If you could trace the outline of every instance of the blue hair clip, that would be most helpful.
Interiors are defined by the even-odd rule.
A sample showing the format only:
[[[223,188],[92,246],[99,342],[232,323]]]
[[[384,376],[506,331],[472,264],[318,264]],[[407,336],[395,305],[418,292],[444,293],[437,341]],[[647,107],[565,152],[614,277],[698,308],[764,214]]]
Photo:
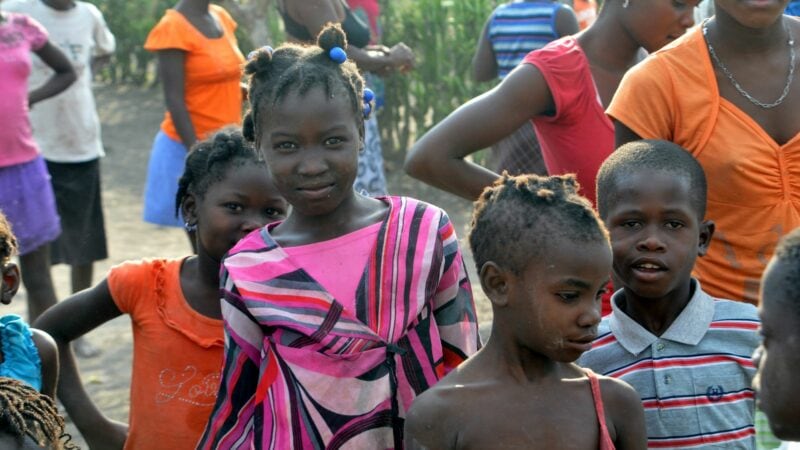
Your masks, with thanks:
[[[263,51],[269,53],[270,57],[274,51],[272,47],[268,45],[265,46],[261,47],[250,52],[247,57],[247,60],[251,60],[255,58],[259,52]]]
[[[346,52],[342,48],[337,46],[330,49],[328,53],[330,59],[339,64],[344,63],[347,59]]]
[[[365,88],[363,92],[363,99],[364,105],[363,112],[365,118],[368,117],[372,109],[371,102],[374,100],[375,96],[374,92],[370,88]]]

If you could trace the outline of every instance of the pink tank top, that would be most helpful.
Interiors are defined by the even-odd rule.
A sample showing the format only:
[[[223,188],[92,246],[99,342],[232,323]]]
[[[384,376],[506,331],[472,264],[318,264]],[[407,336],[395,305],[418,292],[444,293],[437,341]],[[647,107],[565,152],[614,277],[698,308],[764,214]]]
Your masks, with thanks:
[[[604,407],[598,377],[593,371],[584,368],[585,373],[589,379],[595,407],[595,411],[598,418],[600,433],[600,439],[599,450],[614,450],[615,446],[610,436],[607,425],[604,411]]]
[[[531,52],[524,58],[523,63],[532,64],[541,72],[551,91],[556,109],[555,116],[537,116],[532,119],[540,142],[543,158],[549,174],[554,175],[575,173],[581,186],[581,194],[596,203],[595,178],[601,164],[614,151],[614,130],[612,122],[606,115],[592,76],[586,56],[574,37],[568,36],[552,42],[541,49]]]
[[[336,238],[328,240],[305,245],[283,248],[290,258],[347,309],[354,312],[356,299],[356,289],[366,267],[370,255],[373,251],[382,222],[379,222]]]

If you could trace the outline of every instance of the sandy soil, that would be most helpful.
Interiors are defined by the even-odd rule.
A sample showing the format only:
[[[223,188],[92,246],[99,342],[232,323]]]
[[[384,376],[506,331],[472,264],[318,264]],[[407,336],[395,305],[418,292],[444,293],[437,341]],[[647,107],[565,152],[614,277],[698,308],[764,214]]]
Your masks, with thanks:
[[[126,260],[148,257],[179,257],[189,252],[189,244],[182,230],[158,227],[146,224],[141,219],[142,204],[141,200],[148,156],[153,137],[162,118],[163,102],[159,89],[109,86],[98,86],[96,90],[98,110],[103,126],[104,141],[107,154],[102,163],[103,195],[110,258],[95,265],[95,282],[99,282],[111,266]],[[79,360],[81,374],[90,394],[101,410],[114,419],[127,422],[132,344],[129,319],[121,316],[88,334],[89,341],[103,352],[97,357]],[[471,209],[470,203],[427,186],[404,175],[401,169],[403,151],[385,154],[390,192],[419,198],[444,208],[453,220],[461,237],[465,236]],[[475,293],[478,312],[484,336],[491,320],[491,310],[477,283],[471,257],[466,251],[466,260]],[[53,271],[59,298],[64,299],[70,292],[68,272],[66,266],[56,266]],[[15,313],[26,316],[26,293],[21,290],[12,304],[3,313]],[[69,430],[82,448],[86,446],[75,428],[69,425]],[[462,248],[466,249],[466,244],[462,238]]]

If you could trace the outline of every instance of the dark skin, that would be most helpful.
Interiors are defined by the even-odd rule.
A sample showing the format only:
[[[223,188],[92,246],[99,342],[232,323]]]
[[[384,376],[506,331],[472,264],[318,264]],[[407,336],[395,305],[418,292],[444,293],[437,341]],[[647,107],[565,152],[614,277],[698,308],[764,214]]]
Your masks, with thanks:
[[[222,319],[219,295],[219,275],[221,258],[242,237],[267,223],[283,217],[288,204],[277,194],[268,175],[261,166],[236,166],[228,170],[223,180],[211,186],[204,196],[187,195],[182,204],[182,212],[187,221],[197,225],[197,254],[184,260],[180,270],[180,285],[185,300],[196,312],[213,319]],[[122,315],[110,292],[108,281],[104,280],[97,286],[74,295],[48,310],[36,324],[50,333],[58,344],[62,374],[59,386],[59,397],[73,421],[92,449],[121,449],[128,435],[128,425],[108,419],[94,404],[83,386],[69,343],[104,323]],[[235,169],[238,177],[229,176]],[[68,322],[63,317],[71,317]]]
[[[691,188],[688,179],[652,170],[620,177],[608,195],[614,200],[603,217],[609,230],[614,254],[614,272],[615,286],[624,290],[617,303],[621,310],[653,334],[659,336],[666,332],[692,298],[691,272],[697,257],[705,255],[714,232],[714,222],[704,221],[691,201]]]
[[[42,386],[40,392],[53,398],[55,397],[59,373],[59,366],[58,362],[59,358],[57,346],[52,338],[47,334],[38,329],[31,328],[32,335],[32,339],[37,349],[41,363]],[[2,284],[0,287],[0,303],[8,305],[18,290],[20,283],[20,272],[16,264],[8,262],[3,265],[0,271],[2,274]],[[0,365],[5,360],[4,356],[0,350]]]
[[[266,114],[261,113],[262,121],[257,145],[262,152],[279,190],[293,207],[289,217],[271,231],[271,235],[283,246],[297,246],[331,239],[360,229],[383,220],[389,210],[385,202],[356,193],[353,188],[358,162],[358,153],[363,143],[356,117],[345,92],[340,89],[330,99],[319,86],[302,95],[293,90]]]
[[[525,64],[512,71],[497,87],[463,105],[437,125],[414,144],[405,160],[405,169],[408,174],[434,186],[470,200],[476,199],[486,186],[491,185],[500,175],[465,159],[470,155],[494,144],[512,133],[535,116],[555,114],[555,106],[550,88],[541,72],[533,65]],[[624,9],[622,3],[609,0],[604,6],[596,22],[578,36],[578,43],[586,55],[598,94],[604,107],[608,106],[625,72],[647,55],[644,48],[653,51],[684,32],[692,23],[690,6],[697,4],[696,0],[691,0],[679,8],[658,0],[659,15],[651,12],[654,6],[638,2]],[[648,26],[647,19],[667,15],[669,19],[655,27]]]
[[[341,0],[277,0],[277,6],[298,23],[303,25],[311,36],[317,36],[327,23],[342,23],[345,19],[345,10]],[[405,72],[413,68],[415,60],[412,50],[402,42],[390,48],[383,46],[369,46],[362,48],[351,46],[347,47],[347,55],[363,70],[384,75],[395,71]]]
[[[22,280],[28,293],[29,304],[28,310],[29,322],[33,322],[43,311],[56,303],[57,299],[50,272],[50,252],[48,243],[19,256],[21,270],[23,274]],[[41,86],[28,93],[28,104],[31,108],[37,103],[60,93],[71,85],[76,79],[75,71],[66,56],[54,45],[48,40],[43,47],[35,51],[37,56],[54,71],[53,75]],[[0,23],[4,22],[7,17],[0,11]]]
[[[742,88],[758,100],[767,103],[775,101],[780,95],[786,83],[790,58],[787,42],[789,38],[783,23],[791,29],[795,39],[794,50],[800,55],[800,21],[777,14],[766,17],[758,16],[744,23],[747,18],[733,8],[726,5],[718,1],[715,18],[708,22],[708,38],[719,58],[733,75]],[[772,109],[765,109],[753,104],[739,93],[718,66],[714,64],[715,75],[720,95],[749,117],[772,139],[779,145],[785,144],[800,133],[800,123],[796,119],[800,114],[800,77],[795,76],[788,96],[782,104]],[[622,123],[615,121],[615,139],[617,147],[642,137]],[[653,135],[646,138],[659,138]]]
[[[429,390],[418,397],[408,412],[405,435],[407,449],[502,449],[552,448],[565,449],[598,449],[600,432],[589,382],[583,370],[572,363],[590,344],[600,320],[598,299],[602,292],[611,263],[611,254],[606,241],[577,245],[563,240],[549,249],[562,254],[531,261],[520,275],[493,262],[487,262],[480,270],[481,285],[492,303],[494,318],[491,336],[486,346]],[[610,437],[618,449],[645,449],[646,445],[643,408],[637,393],[624,382],[601,376],[600,383],[606,421]]]
[[[489,81],[497,78],[498,74],[497,62],[491,41],[488,35],[490,21],[487,20],[476,47],[476,52],[473,57],[472,61],[473,79],[479,82]],[[574,12],[568,9],[561,9],[556,13],[555,24],[555,30],[558,37],[568,36],[579,32],[579,27],[577,19]]]

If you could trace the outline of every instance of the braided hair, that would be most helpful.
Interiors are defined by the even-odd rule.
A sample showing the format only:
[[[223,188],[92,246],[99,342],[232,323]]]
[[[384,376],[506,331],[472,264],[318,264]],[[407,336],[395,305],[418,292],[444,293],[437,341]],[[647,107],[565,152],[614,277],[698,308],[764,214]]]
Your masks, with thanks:
[[[240,130],[232,126],[219,131],[212,137],[196,144],[186,157],[184,172],[180,179],[175,201],[175,211],[177,216],[188,193],[201,198],[212,184],[221,181],[229,168],[252,164],[264,165],[264,161],[251,143],[245,140]]]
[[[468,238],[478,270],[489,260],[519,275],[524,271],[529,261],[541,256],[552,242],[565,238],[575,242],[608,241],[608,232],[589,201],[578,194],[579,185],[574,175],[546,176],[530,175],[510,176],[505,170],[492,186],[486,188],[475,203],[471,224],[471,230]]]
[[[54,401],[48,396],[42,394],[26,384],[18,380],[4,377],[0,377],[0,432],[7,433],[17,438],[21,442],[27,437],[31,438],[37,445],[58,450],[70,450],[79,448],[71,440],[71,436],[65,432],[64,419],[59,415]]]
[[[17,249],[17,242],[10,225],[5,215],[0,210],[0,267],[4,266],[14,254]]]
[[[330,51],[336,47],[347,49],[347,40],[344,32],[339,24],[328,23],[317,36],[317,45],[284,44],[273,51],[263,49],[256,51],[245,66],[244,71],[249,76],[248,89],[249,109],[243,120],[243,133],[246,139],[256,142],[257,148],[260,142],[259,123],[263,120],[264,108],[276,105],[291,92],[297,92],[302,95],[317,87],[323,88],[326,95],[330,97],[343,90],[347,94],[362,139],[364,135],[364,126],[365,108],[362,100],[364,91],[364,82],[354,62],[347,60],[340,64],[331,58]]]

